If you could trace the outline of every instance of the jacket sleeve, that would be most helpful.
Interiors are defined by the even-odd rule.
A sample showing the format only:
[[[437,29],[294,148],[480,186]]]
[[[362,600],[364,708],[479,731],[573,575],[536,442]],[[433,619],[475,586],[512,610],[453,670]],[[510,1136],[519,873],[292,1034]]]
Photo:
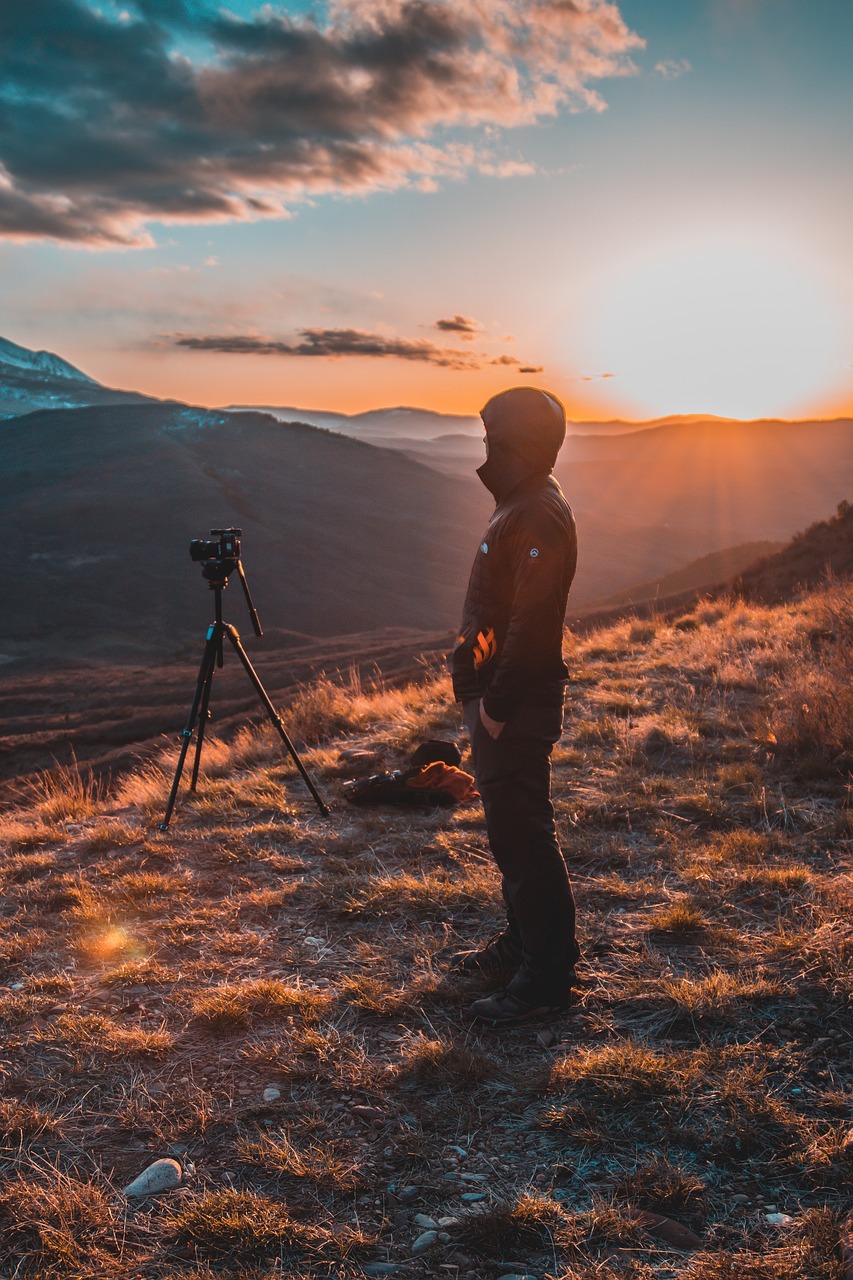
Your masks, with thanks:
[[[542,678],[543,670],[553,663],[554,635],[562,636],[565,602],[564,583],[569,550],[564,529],[541,512],[527,514],[513,533],[510,550],[510,567],[513,579],[510,616],[506,635],[498,655],[497,665],[483,698],[484,711],[498,722],[506,721],[522,700],[527,688]]]

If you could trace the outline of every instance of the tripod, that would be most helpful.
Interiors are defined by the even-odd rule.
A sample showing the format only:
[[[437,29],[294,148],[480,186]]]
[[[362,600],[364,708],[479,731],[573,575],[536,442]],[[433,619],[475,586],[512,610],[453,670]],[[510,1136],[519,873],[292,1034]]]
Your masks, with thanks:
[[[322,815],[328,816],[330,811],[323,801],[303,764],[242,644],[236,628],[222,619],[222,591],[227,585],[228,575],[236,570],[243,588],[255,635],[263,635],[257,612],[253,606],[244,570],[239,558],[217,558],[206,560],[202,571],[215,595],[215,619],[208,629],[194,696],[187,722],[181,734],[181,746],[174,778],[163,821],[158,825],[161,831],[168,830],[193,732],[197,724],[195,752],[189,791],[196,791],[206,724],[210,717],[209,706],[215,669],[224,665],[223,639],[227,636],[257,693],[270,719],[297,767]]]

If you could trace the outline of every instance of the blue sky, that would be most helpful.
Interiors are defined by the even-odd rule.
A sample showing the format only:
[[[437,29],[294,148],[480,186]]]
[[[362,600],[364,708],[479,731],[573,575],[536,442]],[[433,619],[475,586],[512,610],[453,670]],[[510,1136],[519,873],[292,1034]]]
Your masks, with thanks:
[[[105,11],[78,0],[43,0],[0,19],[10,70],[0,97],[0,334],[26,345],[54,349],[105,382],[206,403],[278,403],[352,411],[402,402],[475,413],[487,394],[518,381],[554,388],[577,418],[713,412],[733,416],[825,416],[853,411],[853,277],[850,232],[853,8],[847,0],[655,0],[497,1],[486,10],[471,0],[371,0],[334,6],[177,4],[150,0]]]

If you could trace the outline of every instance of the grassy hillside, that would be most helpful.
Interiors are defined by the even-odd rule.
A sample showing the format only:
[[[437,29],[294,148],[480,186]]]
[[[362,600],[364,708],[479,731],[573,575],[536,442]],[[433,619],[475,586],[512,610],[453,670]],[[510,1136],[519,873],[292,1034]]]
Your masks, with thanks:
[[[499,920],[498,892],[478,806],[420,813],[349,808],[340,793],[343,779],[398,764],[421,738],[454,735],[459,723],[444,676],[392,691],[317,681],[289,708],[288,723],[335,812],[322,820],[270,735],[247,729],[208,745],[199,793],[181,799],[171,831],[156,831],[174,759],[168,753],[103,795],[73,768],[48,777],[20,813],[3,816],[2,981],[0,1270],[20,1278],[109,1278],[455,1276],[478,1280],[511,1274],[579,1280],[838,1280],[837,1244],[853,1191],[853,1138],[850,1116],[853,930],[850,659],[853,642],[853,590],[838,587],[777,608],[720,600],[669,621],[625,621],[573,643],[566,732],[554,755],[557,817],[577,893],[588,980],[575,1007],[555,1023],[500,1032],[471,1026],[464,1012],[476,989],[446,972],[454,949],[487,936]],[[183,1184],[159,1196],[128,1200],[121,1190],[156,1157],[179,1161]]]
[[[709,587],[731,579],[752,567],[758,560],[763,559],[781,549],[781,543],[760,541],[742,544],[709,554],[668,575],[636,586],[595,602],[587,612],[666,600],[670,596]]]
[[[83,763],[99,777],[107,773],[115,775],[161,748],[164,734],[175,741],[186,722],[195,689],[204,638],[201,634],[190,662],[129,666],[102,664],[23,672],[10,664],[6,679],[0,679],[0,808],[5,807],[27,778],[56,764]],[[389,684],[403,684],[440,663],[452,644],[454,634],[410,632],[400,628],[305,643],[305,638],[267,632],[262,640],[246,635],[249,657],[276,706],[286,707],[304,684],[322,672],[355,671],[373,675],[378,669]],[[222,670],[215,673],[210,712],[214,731],[224,732],[249,718],[257,720],[265,716],[258,697],[235,654],[228,650]]]
[[[742,573],[735,584],[737,592],[747,598],[772,603],[790,598],[803,588],[812,587],[828,579],[849,579],[853,574],[853,507],[846,499],[839,504],[835,515],[827,520],[818,521],[794,538],[789,545],[766,557]]]

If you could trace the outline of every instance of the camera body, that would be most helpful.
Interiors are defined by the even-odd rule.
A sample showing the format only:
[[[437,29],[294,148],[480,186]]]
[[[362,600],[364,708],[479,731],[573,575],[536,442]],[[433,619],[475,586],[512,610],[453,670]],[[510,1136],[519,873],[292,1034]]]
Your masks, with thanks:
[[[211,529],[211,540],[201,539],[190,540],[190,555],[192,560],[206,564],[228,561],[234,562],[228,572],[232,571],[240,557],[242,528]]]

